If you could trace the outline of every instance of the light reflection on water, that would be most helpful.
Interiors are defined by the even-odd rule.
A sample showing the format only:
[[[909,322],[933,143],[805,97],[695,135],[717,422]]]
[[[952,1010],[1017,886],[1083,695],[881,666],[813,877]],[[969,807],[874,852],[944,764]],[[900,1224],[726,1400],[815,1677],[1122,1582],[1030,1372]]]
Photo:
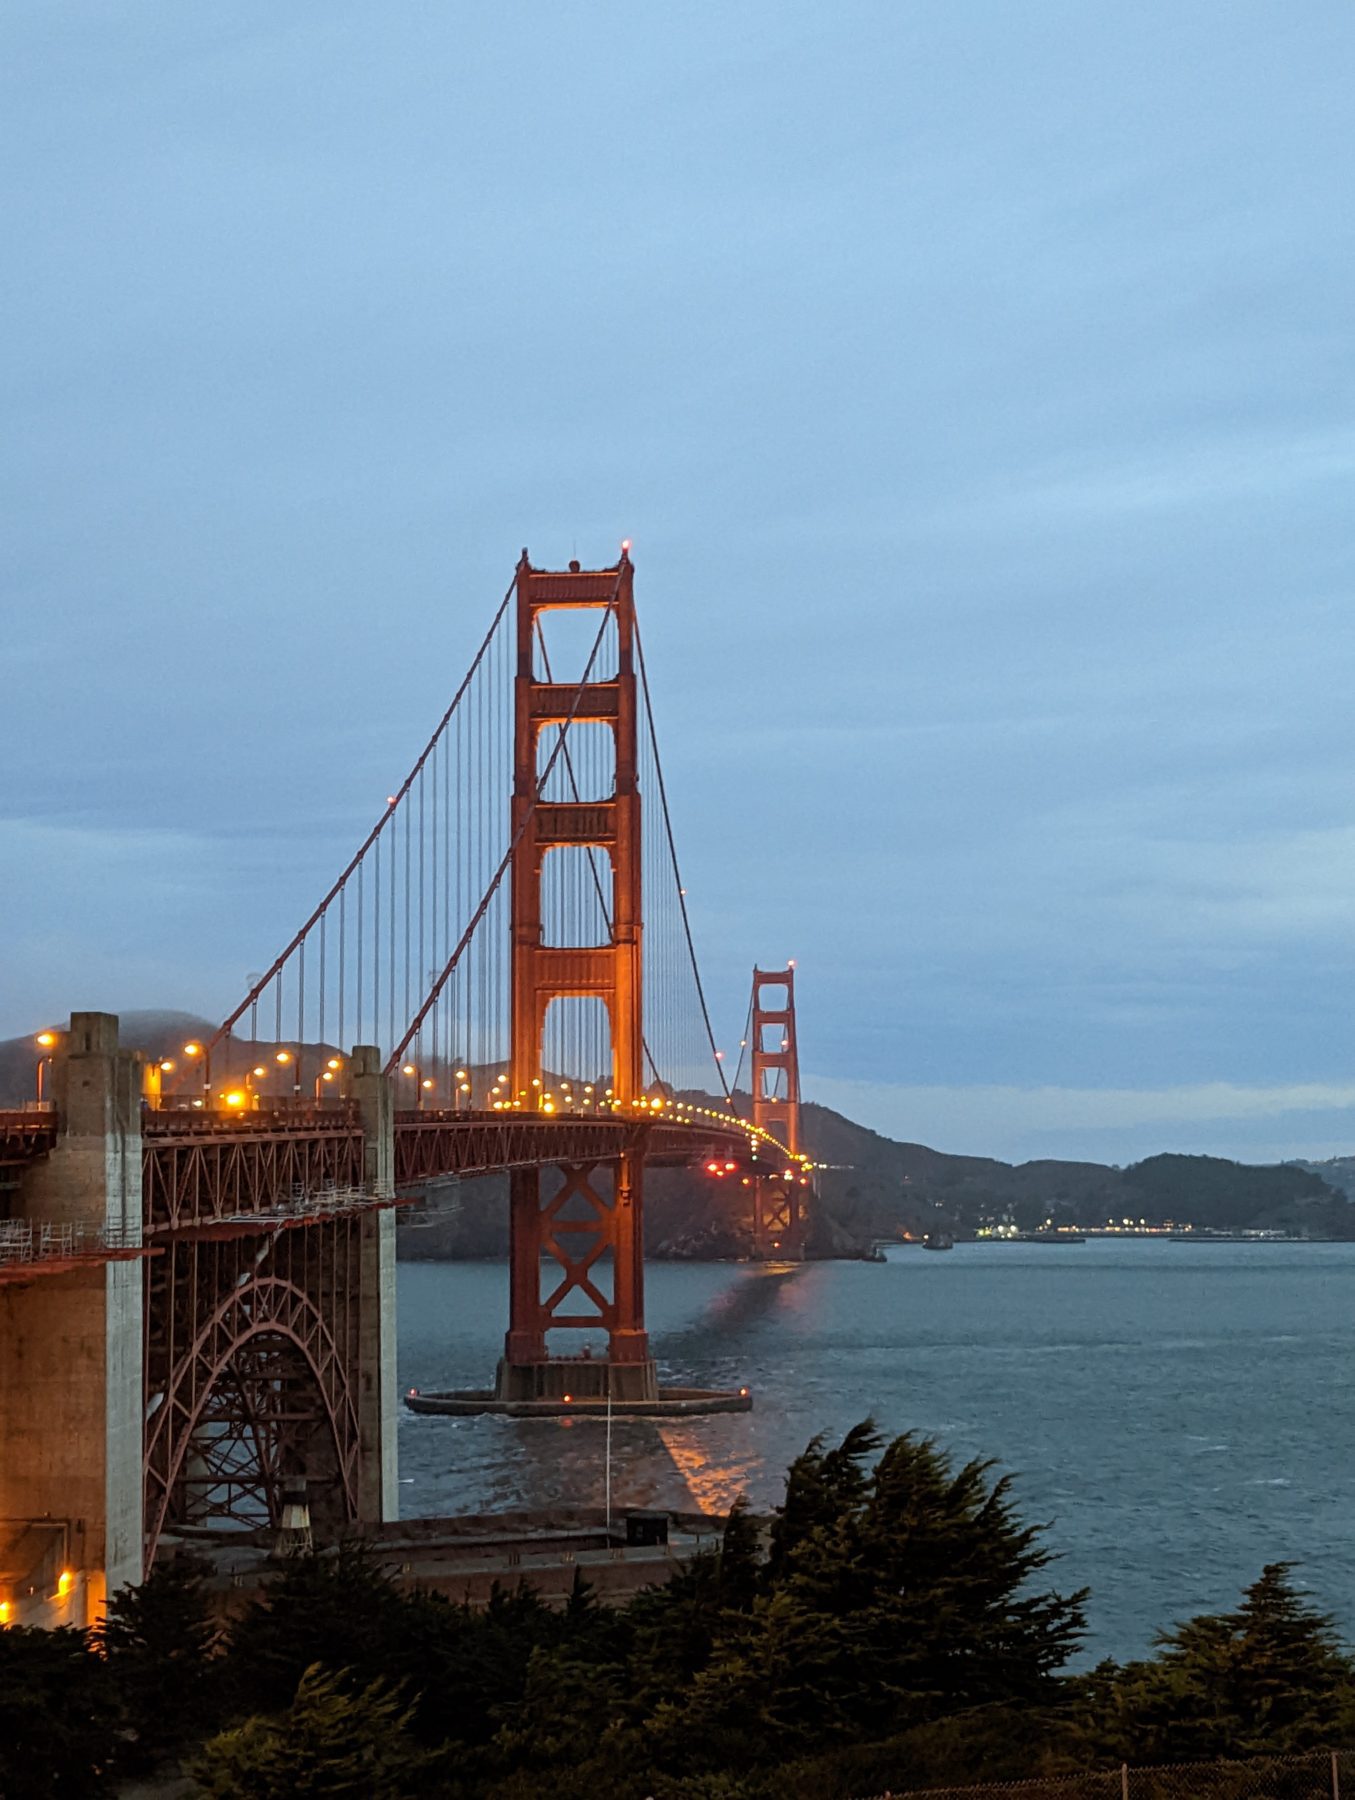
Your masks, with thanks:
[[[1091,1585],[1094,1651],[1126,1655],[1147,1649],[1153,1630],[1193,1611],[1229,1605],[1266,1560],[1298,1559],[1300,1576],[1355,1636],[1355,1560],[1349,1554],[1355,1495],[1355,1418],[1346,1400],[1355,1376],[1355,1246],[1177,1245],[1158,1241],[1057,1246],[963,1245],[946,1255],[901,1250],[888,1265],[833,1263],[771,1269],[731,1265],[653,1265],[647,1273],[650,1334],[665,1378],[678,1384],[753,1388],[753,1413],[686,1421],[615,1421],[614,1502],[723,1511],[741,1490],[760,1508],[779,1501],[786,1466],[816,1431],[837,1436],[870,1412],[889,1433],[913,1427],[936,1436],[956,1457],[991,1456],[1018,1474],[1017,1504],[1027,1517],[1052,1519],[1059,1586]],[[411,1514],[602,1502],[605,1428],[599,1421],[453,1420],[401,1414],[402,1507]],[[491,1379],[505,1324],[507,1273],[503,1264],[402,1264],[400,1274],[401,1386],[480,1386]]]

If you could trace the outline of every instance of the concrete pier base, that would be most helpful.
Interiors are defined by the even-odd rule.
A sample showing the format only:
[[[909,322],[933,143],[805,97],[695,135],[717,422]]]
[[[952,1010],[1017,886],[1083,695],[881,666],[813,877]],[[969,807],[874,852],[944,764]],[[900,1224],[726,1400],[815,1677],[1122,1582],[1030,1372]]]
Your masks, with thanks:
[[[506,1402],[553,1401],[566,1397],[604,1400],[610,1394],[614,1403],[654,1401],[660,1396],[657,1374],[653,1359],[630,1363],[613,1362],[602,1358],[566,1357],[520,1364],[501,1359],[498,1365],[494,1396]]]
[[[6,1198],[10,1219],[80,1229],[82,1252],[59,1274],[35,1268],[31,1280],[0,1287],[0,1594],[9,1624],[87,1626],[100,1616],[108,1593],[141,1580],[143,1551],[143,1266],[138,1254],[142,1220],[139,1058],[118,1048],[118,1021],[111,1015],[77,1012],[53,1049],[51,1088],[60,1132],[51,1155],[25,1171],[18,1192]],[[100,1233],[119,1248],[119,1260],[99,1258]]]
[[[654,1360],[624,1361],[578,1355],[519,1362],[500,1359],[495,1388],[422,1392],[411,1389],[404,1397],[406,1406],[414,1412],[464,1417],[486,1415],[520,1418],[652,1417],[668,1419],[752,1410],[751,1390],[711,1390],[660,1385]]]

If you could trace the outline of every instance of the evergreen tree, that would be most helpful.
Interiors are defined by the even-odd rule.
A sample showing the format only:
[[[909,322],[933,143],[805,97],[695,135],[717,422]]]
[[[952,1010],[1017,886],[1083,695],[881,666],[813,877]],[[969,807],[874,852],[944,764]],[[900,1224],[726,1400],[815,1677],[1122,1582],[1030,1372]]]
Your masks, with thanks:
[[[192,1772],[206,1800],[298,1800],[298,1796],[330,1797],[334,1800],[408,1800],[425,1791],[430,1759],[407,1733],[411,1711],[396,1691],[380,1680],[354,1692],[346,1674],[328,1672],[316,1665],[304,1671],[289,1709],[276,1718],[255,1716],[208,1741]]]
[[[1031,1585],[1051,1559],[1039,1543],[1039,1528],[1023,1526],[1012,1511],[1006,1479],[991,1482],[989,1465],[974,1462],[956,1472],[932,1443],[907,1434],[889,1445],[872,1473],[863,1467],[877,1437],[867,1422],[830,1453],[816,1440],[794,1467],[779,1525],[779,1565],[767,1571],[766,1590],[747,1617],[723,1613],[711,1656],[686,1693],[657,1706],[651,1728],[655,1757],[678,1772],[764,1763],[894,1731],[974,1705],[1049,1699],[1054,1675],[1079,1640],[1084,1596],[1039,1592]],[[707,1759],[709,1745],[726,1761]]]
[[[869,1480],[865,1465],[882,1441],[873,1421],[868,1418],[853,1427],[835,1450],[824,1452],[822,1436],[816,1436],[790,1467],[785,1500],[773,1522],[766,1575],[774,1582],[788,1572],[795,1550],[815,1532],[832,1527],[860,1505]]]
[[[750,1610],[758,1589],[762,1558],[758,1527],[750,1515],[746,1496],[739,1494],[727,1516],[719,1555],[718,1572],[719,1597],[723,1607],[743,1612]]]
[[[746,1771],[814,1751],[854,1734],[853,1720],[846,1708],[855,1671],[841,1620],[804,1608],[783,1591],[759,1597],[750,1615],[727,1614],[710,1660],[687,1687],[656,1699],[643,1728],[649,1755],[659,1767],[680,1775]]]
[[[541,1647],[532,1652],[521,1697],[499,1708],[500,1726],[493,1743],[499,1766],[506,1772],[519,1769],[560,1770],[594,1755],[622,1724],[625,1671],[619,1664],[602,1664],[580,1656],[568,1647]]]
[[[102,1651],[128,1734],[120,1763],[129,1772],[145,1772],[189,1744],[199,1742],[218,1717],[217,1682],[209,1657],[218,1632],[210,1616],[205,1588],[205,1566],[193,1558],[172,1558],[157,1562],[142,1585],[123,1589],[111,1598],[104,1621],[94,1634],[94,1645]]]
[[[1159,1657],[1115,1671],[1099,1671],[1095,1691],[1084,1700],[1093,1735],[1114,1754],[1132,1754],[1142,1760],[1186,1760],[1251,1754],[1296,1752],[1332,1742],[1355,1713],[1355,1665],[1336,1637],[1332,1619],[1308,1605],[1292,1588],[1289,1563],[1268,1564],[1235,1612],[1199,1616],[1158,1637]]]
[[[390,1653],[401,1641],[407,1616],[403,1598],[363,1547],[344,1544],[336,1553],[290,1557],[259,1599],[251,1603],[233,1624],[228,1635],[226,1674],[234,1705],[241,1711],[269,1711],[278,1705],[279,1696],[294,1693],[304,1673],[314,1664],[351,1670],[360,1684],[391,1674]]]
[[[1011,1477],[990,1481],[992,1463],[972,1461],[956,1472],[934,1443],[910,1433],[893,1441],[874,1470],[869,1495],[847,1534],[852,1574],[869,1582],[867,1634],[877,1661],[877,1681],[954,1708],[1000,1701],[1047,1699],[1050,1679],[1078,1645],[1084,1625],[1085,1590],[1068,1596],[1035,1590],[1032,1584],[1054,1558],[1039,1542],[1043,1527],[1022,1525],[1010,1501]],[[806,1592],[822,1595],[833,1585],[833,1570],[822,1567],[803,1576]],[[938,1706],[928,1701],[924,1712],[934,1717]]]
[[[686,1568],[678,1568],[666,1583],[642,1591],[626,1607],[624,1617],[629,1636],[628,1663],[631,1687],[631,1712],[636,1719],[643,1719],[658,1703],[684,1688],[709,1660],[724,1611],[721,1600],[718,1553],[706,1551],[695,1556]]]
[[[51,1630],[14,1626],[0,1630],[0,1791],[7,1800],[49,1800],[53,1796],[79,1796],[94,1800],[110,1792],[117,1740],[118,1709],[104,1660],[94,1652],[85,1633],[69,1626]]]

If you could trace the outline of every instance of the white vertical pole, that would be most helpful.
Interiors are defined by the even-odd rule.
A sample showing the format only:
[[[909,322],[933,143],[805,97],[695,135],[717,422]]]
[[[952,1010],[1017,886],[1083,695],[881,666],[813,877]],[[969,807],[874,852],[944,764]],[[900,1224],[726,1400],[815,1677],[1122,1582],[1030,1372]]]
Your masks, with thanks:
[[[1129,1800],[1130,1792],[1128,1763],[1122,1763],[1121,1774],[1121,1800]]]
[[[611,1368],[609,1364],[607,1375],[606,1449],[605,1454],[606,1522],[606,1530],[610,1536],[612,1520],[612,1386]]]

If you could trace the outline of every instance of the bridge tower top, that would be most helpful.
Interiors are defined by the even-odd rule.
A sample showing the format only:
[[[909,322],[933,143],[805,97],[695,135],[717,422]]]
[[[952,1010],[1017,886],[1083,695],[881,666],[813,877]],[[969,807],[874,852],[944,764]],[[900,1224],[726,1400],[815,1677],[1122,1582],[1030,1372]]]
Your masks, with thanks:
[[[751,1015],[751,1070],[753,1123],[780,1141],[793,1156],[800,1153],[800,1093],[794,989],[795,964],[791,961],[784,970],[766,971],[754,967]]]

